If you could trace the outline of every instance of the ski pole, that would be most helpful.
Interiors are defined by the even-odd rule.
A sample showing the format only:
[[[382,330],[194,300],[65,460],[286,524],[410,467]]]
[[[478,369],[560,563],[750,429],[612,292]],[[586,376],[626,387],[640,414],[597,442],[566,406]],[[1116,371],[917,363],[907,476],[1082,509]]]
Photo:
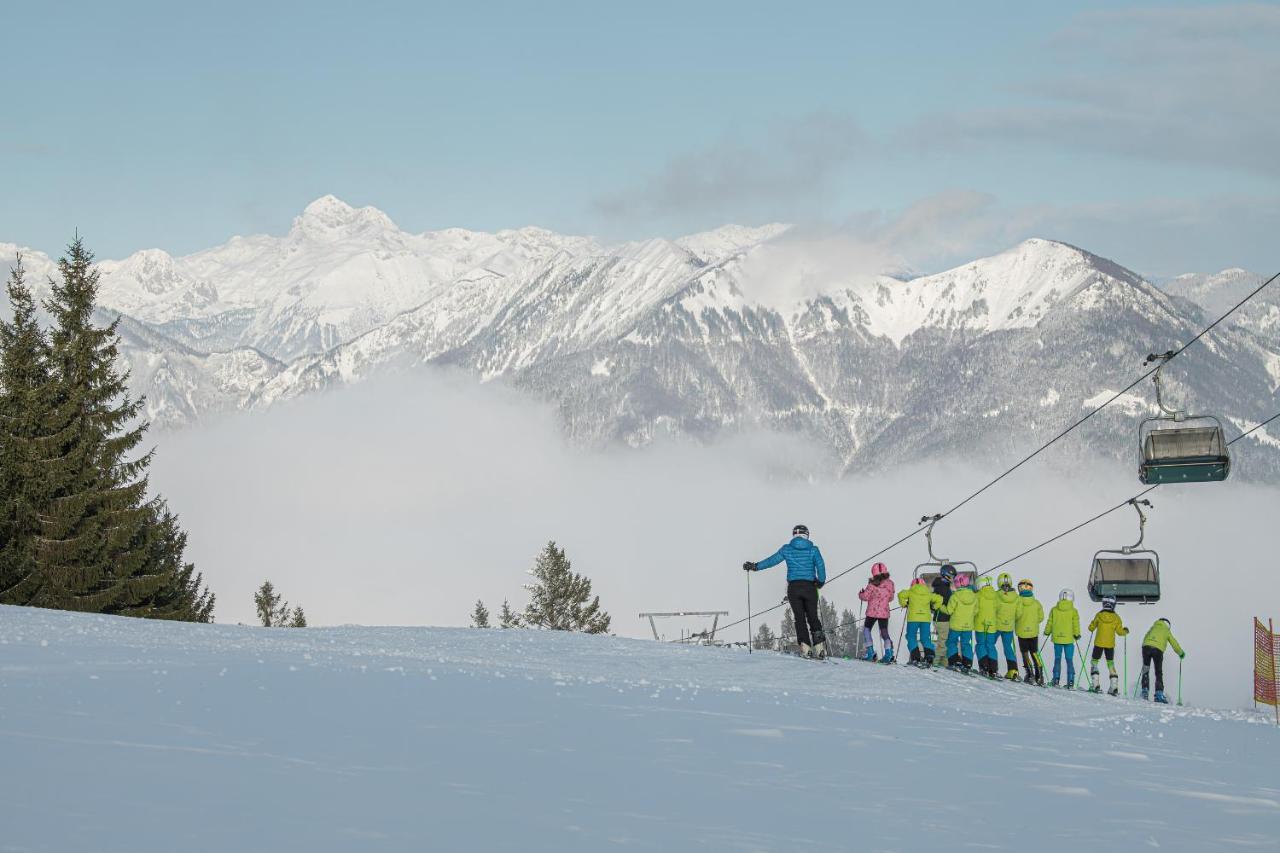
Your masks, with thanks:
[[[1177,705],[1181,707],[1183,705],[1182,692],[1182,669],[1183,659],[1180,655],[1179,662],[1179,670],[1178,693]]]
[[[1086,683],[1091,690],[1092,684],[1088,669],[1088,666],[1085,658],[1080,650],[1078,640],[1074,644],[1075,651],[1082,654],[1081,670],[1085,677]]]
[[[1127,647],[1127,633],[1124,637],[1124,682],[1126,686],[1126,694],[1125,698],[1130,698],[1129,691],[1128,672]]]
[[[750,589],[751,585],[750,581],[751,571],[746,572],[747,578],[747,608],[748,612],[747,617],[748,639],[748,651],[751,655],[754,639],[751,624],[751,593]]]

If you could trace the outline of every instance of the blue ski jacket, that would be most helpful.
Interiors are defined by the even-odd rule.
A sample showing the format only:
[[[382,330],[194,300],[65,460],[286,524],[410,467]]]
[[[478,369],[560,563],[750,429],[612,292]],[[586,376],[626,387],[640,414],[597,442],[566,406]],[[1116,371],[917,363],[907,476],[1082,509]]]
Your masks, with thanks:
[[[768,569],[784,561],[787,565],[787,581],[817,581],[826,583],[825,564],[819,548],[804,537],[797,536],[771,556],[756,564],[756,570]]]

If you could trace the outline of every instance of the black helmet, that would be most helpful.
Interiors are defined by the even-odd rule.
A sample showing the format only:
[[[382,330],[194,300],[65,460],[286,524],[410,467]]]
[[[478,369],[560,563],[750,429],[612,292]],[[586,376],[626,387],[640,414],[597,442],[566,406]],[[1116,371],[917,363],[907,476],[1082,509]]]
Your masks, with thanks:
[[[803,524],[798,524],[793,527],[792,536],[801,536],[808,538],[810,534],[807,526]]]
[[[1171,626],[1171,622],[1168,618],[1164,617],[1160,617],[1157,621],[1162,621]]]
[[[1102,610],[1114,612],[1116,608],[1117,602],[1116,598],[1112,596],[1107,596],[1102,599]]]
[[[944,564],[940,570],[940,575],[944,578],[950,580],[955,578],[957,574],[956,567],[950,564]]]

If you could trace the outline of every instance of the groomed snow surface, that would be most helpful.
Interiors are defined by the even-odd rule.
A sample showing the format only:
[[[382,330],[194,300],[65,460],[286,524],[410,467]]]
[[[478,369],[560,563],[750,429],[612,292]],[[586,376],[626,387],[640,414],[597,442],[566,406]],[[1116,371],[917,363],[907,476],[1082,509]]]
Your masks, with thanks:
[[[1265,715],[1191,707],[1162,709],[1139,702],[852,662],[822,664],[771,654],[526,631],[402,628],[270,629],[184,625],[0,606],[0,851],[512,850],[996,850],[1042,851],[1276,849],[1280,841],[1280,733]]]

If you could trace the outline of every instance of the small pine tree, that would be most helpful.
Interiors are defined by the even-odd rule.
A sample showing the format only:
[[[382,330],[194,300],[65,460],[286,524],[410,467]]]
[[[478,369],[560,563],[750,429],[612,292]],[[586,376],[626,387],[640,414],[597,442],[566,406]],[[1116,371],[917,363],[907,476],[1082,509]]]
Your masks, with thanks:
[[[520,616],[510,608],[508,601],[504,600],[502,603],[500,613],[500,627],[504,629],[517,628],[524,627],[523,622]]]
[[[471,626],[474,628],[490,628],[490,613],[481,600],[477,600],[471,618]]]
[[[776,638],[773,632],[769,627],[767,623],[761,623],[752,642],[755,649],[766,650],[770,650],[774,648]]]
[[[839,639],[836,632],[838,627],[837,611],[833,603],[825,597],[819,596],[819,620],[824,630],[827,654],[837,656],[835,647]]]
[[[282,596],[276,592],[273,583],[265,580],[254,596],[255,605],[261,624],[265,627],[307,627],[304,610],[300,607],[291,608],[288,602],[283,600]]]
[[[591,634],[607,633],[611,620],[610,616],[601,609],[598,596],[591,600],[591,583],[585,576],[574,573],[565,552],[551,540],[542,550],[529,573],[535,581],[525,586],[531,595],[531,601],[525,610],[524,622],[530,626],[553,630],[578,631]]]
[[[779,635],[780,644],[783,651],[793,651],[798,648],[796,637],[796,628],[793,614],[789,607],[784,610]]]

